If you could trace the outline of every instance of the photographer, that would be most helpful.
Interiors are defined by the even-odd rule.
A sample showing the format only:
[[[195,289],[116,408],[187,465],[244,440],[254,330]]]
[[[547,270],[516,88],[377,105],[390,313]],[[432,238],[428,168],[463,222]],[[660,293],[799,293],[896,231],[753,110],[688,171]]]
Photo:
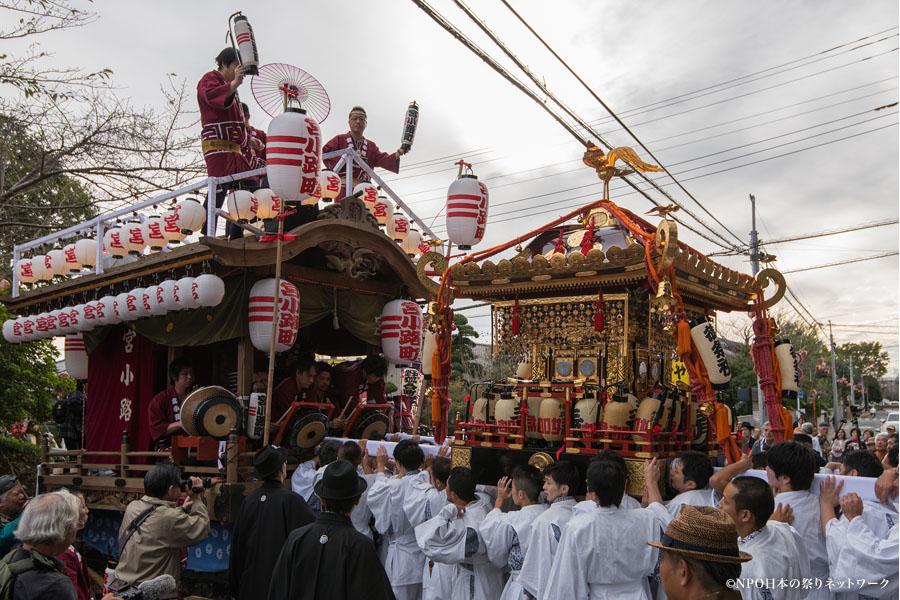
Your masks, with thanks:
[[[131,502],[126,509],[119,532],[119,562],[115,572],[115,579],[133,586],[168,573],[179,583],[181,573],[181,549],[205,541],[209,535],[210,521],[207,509],[201,498],[203,482],[200,478],[191,476],[188,489],[184,489],[180,470],[172,464],[160,464],[149,470],[144,479],[145,494],[141,499]],[[176,502],[185,491],[188,495],[181,507],[176,507]],[[178,594],[172,594],[163,598],[175,598]]]

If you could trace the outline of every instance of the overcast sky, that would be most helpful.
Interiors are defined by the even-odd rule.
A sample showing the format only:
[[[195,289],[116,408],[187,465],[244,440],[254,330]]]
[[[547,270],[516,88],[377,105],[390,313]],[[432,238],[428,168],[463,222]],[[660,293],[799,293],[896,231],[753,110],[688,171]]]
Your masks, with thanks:
[[[528,0],[513,3],[522,15],[624,121],[700,202],[746,244],[750,227],[749,193],[757,197],[759,236],[769,240],[898,218],[898,108],[875,109],[898,101],[898,4],[894,2],[613,2],[562,0],[553,4]],[[317,77],[330,95],[333,113],[322,123],[325,139],[347,130],[346,116],[351,105],[362,104],[370,115],[367,136],[388,152],[398,147],[406,104],[415,99],[422,110],[416,141],[399,174],[385,179],[428,223],[439,213],[459,157],[470,161],[491,192],[491,206],[485,247],[501,242],[600,197],[602,188],[594,173],[580,164],[583,147],[535,104],[456,41],[410,1],[387,0],[308,2],[135,2],[100,0],[84,5],[100,18],[84,28],[41,36],[41,47],[62,64],[114,70],[114,80],[136,104],[158,104],[160,86],[171,72],[195,85],[224,44],[228,14],[243,9],[254,28],[262,63],[286,62]],[[891,375],[898,367],[898,256],[786,275],[790,288],[818,322],[834,321],[836,343],[863,339],[880,340],[892,356]],[[497,0],[473,0],[470,6],[555,93],[615,145],[639,147]],[[898,250],[898,226],[892,226],[765,246],[782,272]],[[432,5],[508,68],[513,66],[450,0],[435,1]],[[736,240],[665,177],[654,176],[675,198],[734,244]],[[640,214],[651,207],[649,200],[613,185],[612,200]],[[681,227],[680,238],[706,254],[723,249]],[[247,82],[240,91],[253,110],[252,123],[265,129],[269,119],[254,103]],[[490,334],[485,308],[468,312],[479,331]],[[746,257],[720,258],[726,266],[750,273]],[[444,233],[442,215],[433,221],[438,236]],[[658,191],[651,192],[656,201],[669,203]],[[685,222],[703,229],[686,214]]]

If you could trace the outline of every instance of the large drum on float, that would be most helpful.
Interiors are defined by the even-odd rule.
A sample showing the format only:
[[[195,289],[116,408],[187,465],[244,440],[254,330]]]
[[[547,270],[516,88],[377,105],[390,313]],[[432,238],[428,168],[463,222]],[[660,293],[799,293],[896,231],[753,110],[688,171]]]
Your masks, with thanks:
[[[208,386],[197,389],[188,396],[181,407],[180,416],[182,426],[187,433],[193,436],[208,436],[220,440],[226,439],[232,429],[240,429],[243,415],[241,404],[231,392],[219,386]]]
[[[388,428],[389,422],[388,416],[380,412],[370,411],[361,414],[350,434],[350,437],[356,439],[365,439],[370,440],[383,438]]]
[[[296,450],[304,450],[315,447],[326,436],[329,421],[326,415],[316,410],[301,411],[295,419],[289,439],[291,447]]]
[[[565,426],[565,412],[563,399],[558,398],[548,397],[544,397],[540,404],[540,413],[539,428],[542,436],[545,441],[557,442],[562,440],[564,436]]]

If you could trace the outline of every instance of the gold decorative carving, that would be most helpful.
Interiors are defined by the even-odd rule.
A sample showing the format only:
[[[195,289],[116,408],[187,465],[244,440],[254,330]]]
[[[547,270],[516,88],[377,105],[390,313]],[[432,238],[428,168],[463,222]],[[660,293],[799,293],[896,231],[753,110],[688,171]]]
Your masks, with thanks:
[[[656,267],[658,272],[666,271],[672,267],[679,252],[677,229],[676,222],[665,219],[660,222],[655,238],[657,249],[661,253]]]
[[[625,458],[627,475],[626,478],[626,493],[635,496],[641,496],[645,487],[644,468],[644,461]]]
[[[440,285],[425,274],[429,266],[432,266],[432,270],[439,273],[444,273],[448,266],[448,261],[442,254],[435,252],[428,252],[420,257],[416,265],[417,275],[419,279],[432,295],[437,296]]]
[[[766,268],[758,273],[754,281],[754,286],[758,289],[764,290],[768,287],[769,283],[774,283],[776,287],[775,293],[765,298],[765,307],[770,308],[782,299],[786,292],[787,286],[784,276],[778,271],[772,268]]]
[[[383,263],[383,257],[371,249],[362,247],[356,247],[345,242],[332,240],[319,243],[318,247],[325,252],[326,265],[331,269],[345,274],[353,279],[362,280],[369,279],[375,275]]]
[[[541,451],[542,452],[536,452],[532,454],[528,461],[528,464],[535,467],[542,472],[546,466],[554,461],[553,457],[549,454]]]
[[[462,466],[463,467],[471,468],[471,459],[472,451],[470,447],[454,446],[451,451],[451,468]]]
[[[355,196],[346,197],[339,203],[332,204],[320,210],[317,219],[321,220],[328,219],[338,219],[350,221],[360,224],[366,225],[375,230],[379,230],[378,221],[365,206],[364,202]]]

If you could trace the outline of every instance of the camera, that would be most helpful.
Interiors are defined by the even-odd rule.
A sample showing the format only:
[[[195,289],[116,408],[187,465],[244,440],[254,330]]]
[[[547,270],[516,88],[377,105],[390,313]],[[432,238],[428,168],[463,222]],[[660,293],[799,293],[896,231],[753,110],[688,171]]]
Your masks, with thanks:
[[[196,493],[200,493],[204,491],[204,489],[208,489],[213,486],[212,480],[209,476],[200,478],[202,482],[202,486],[196,487],[192,487],[192,483],[190,478],[184,479],[181,480],[181,488],[184,493],[190,490]]]

